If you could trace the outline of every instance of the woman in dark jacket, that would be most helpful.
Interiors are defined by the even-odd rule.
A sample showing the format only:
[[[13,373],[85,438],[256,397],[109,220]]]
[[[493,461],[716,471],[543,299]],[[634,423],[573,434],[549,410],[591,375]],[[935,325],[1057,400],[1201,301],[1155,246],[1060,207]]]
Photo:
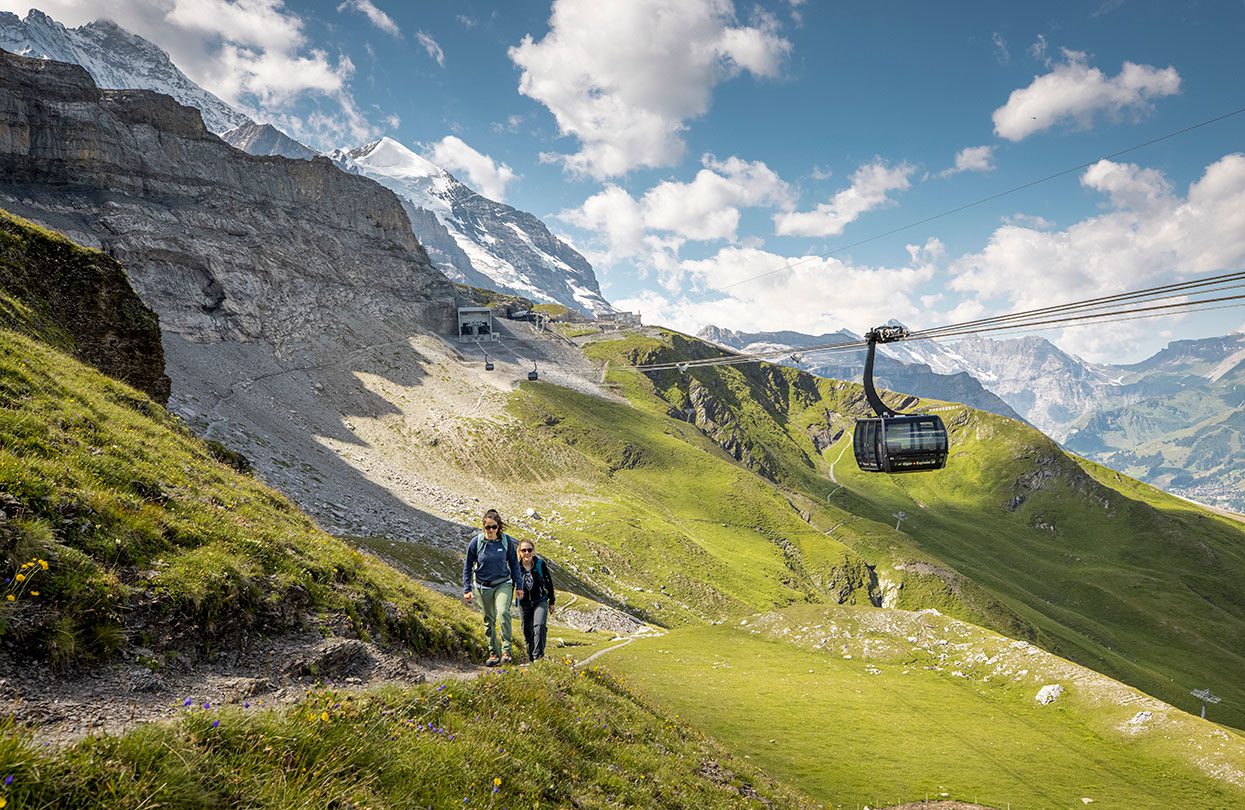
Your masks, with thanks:
[[[535,554],[533,542],[525,539],[519,542],[519,560],[522,589],[519,601],[522,615],[523,632],[530,659],[534,661],[543,657],[546,643],[548,613],[555,604],[556,595],[551,574],[545,561]]]

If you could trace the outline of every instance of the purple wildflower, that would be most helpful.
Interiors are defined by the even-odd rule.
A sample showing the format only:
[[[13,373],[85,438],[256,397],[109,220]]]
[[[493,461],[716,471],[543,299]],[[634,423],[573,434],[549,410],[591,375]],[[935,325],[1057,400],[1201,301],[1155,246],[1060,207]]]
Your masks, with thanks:
[[[436,691],[444,691],[446,688],[446,684],[442,684],[438,686]]]
[[[250,705],[249,701],[244,701],[243,706],[244,709],[249,709]]]
[[[203,709],[208,710],[212,707],[210,702],[205,702],[203,705]]]
[[[220,725],[220,720],[216,718],[211,725],[211,728],[215,729],[216,728]]]
[[[14,777],[11,773],[5,778],[3,783],[5,787],[9,787],[12,784]]]

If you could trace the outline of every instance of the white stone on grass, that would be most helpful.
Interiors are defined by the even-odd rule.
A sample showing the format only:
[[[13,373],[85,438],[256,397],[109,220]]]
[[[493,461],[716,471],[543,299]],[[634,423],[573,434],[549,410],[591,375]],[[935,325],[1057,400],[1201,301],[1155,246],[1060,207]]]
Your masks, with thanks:
[[[1045,705],[1052,703],[1062,695],[1064,690],[1062,686],[1058,684],[1052,684],[1044,686],[1040,689],[1035,698],[1040,704]]]

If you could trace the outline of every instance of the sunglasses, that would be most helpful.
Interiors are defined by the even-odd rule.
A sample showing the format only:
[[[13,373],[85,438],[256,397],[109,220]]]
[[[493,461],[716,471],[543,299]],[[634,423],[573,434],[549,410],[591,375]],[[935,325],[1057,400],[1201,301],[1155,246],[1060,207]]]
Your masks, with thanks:
[[[519,549],[520,553],[531,553],[535,550],[534,549],[529,548],[525,549]]]
[[[483,528],[486,530],[495,530],[499,528],[498,524],[483,524]]]

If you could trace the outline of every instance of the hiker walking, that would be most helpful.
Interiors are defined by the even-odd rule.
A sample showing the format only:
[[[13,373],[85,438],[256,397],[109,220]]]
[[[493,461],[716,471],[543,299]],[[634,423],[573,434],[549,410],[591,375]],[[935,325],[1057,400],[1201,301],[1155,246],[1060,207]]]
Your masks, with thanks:
[[[469,605],[473,600],[472,579],[473,575],[483,611],[490,652],[485,666],[511,663],[512,637],[510,606],[516,594],[521,599],[525,596],[514,540],[503,531],[504,525],[498,511],[491,509],[484,513],[481,532],[476,534],[468,544],[463,574],[463,599]]]
[[[548,614],[554,605],[556,597],[552,577],[544,560],[535,553],[533,541],[524,540],[519,543],[519,554],[522,590],[519,600],[522,616],[523,632],[530,660],[534,661],[543,657],[546,642]]]

